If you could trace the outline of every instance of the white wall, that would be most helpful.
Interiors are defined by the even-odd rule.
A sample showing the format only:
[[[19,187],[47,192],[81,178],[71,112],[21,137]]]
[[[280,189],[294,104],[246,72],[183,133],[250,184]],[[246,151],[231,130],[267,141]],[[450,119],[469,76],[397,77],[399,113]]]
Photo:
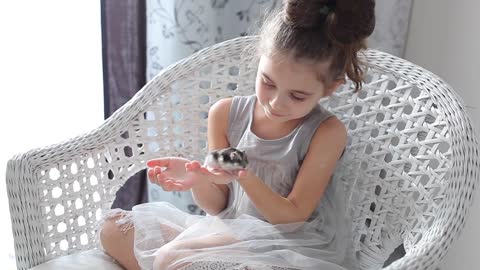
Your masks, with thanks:
[[[405,54],[406,59],[423,67],[438,75],[451,85],[463,97],[469,113],[475,124],[480,135],[480,90],[478,86],[480,77],[480,18],[478,14],[480,7],[480,1],[468,0],[414,0],[413,4],[407,44]],[[480,246],[480,194],[478,192],[465,229],[460,237],[453,245],[440,267],[442,270],[447,269],[468,270],[477,268]]]
[[[0,1],[0,177],[0,269],[15,270],[13,238],[10,221],[5,179],[7,161],[15,154],[24,152],[31,149],[57,143],[89,131],[103,123],[103,89],[100,14],[100,1],[70,1],[58,0],[40,1],[30,0],[28,1]]]

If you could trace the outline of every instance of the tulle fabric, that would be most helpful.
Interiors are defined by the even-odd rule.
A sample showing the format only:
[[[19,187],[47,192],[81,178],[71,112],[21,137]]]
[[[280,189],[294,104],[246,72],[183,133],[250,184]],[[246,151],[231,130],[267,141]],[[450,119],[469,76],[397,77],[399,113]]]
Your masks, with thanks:
[[[130,213],[120,213],[123,217],[116,222],[125,230],[135,229],[134,249],[135,255],[142,269],[151,269],[156,256],[161,256],[166,247],[177,246],[171,254],[179,256],[165,269],[301,269],[324,270],[351,269],[355,264],[351,232],[352,226],[346,208],[348,198],[341,181],[334,176],[331,180],[312,216],[305,222],[292,224],[274,225],[268,223],[236,180],[228,185],[230,192],[226,209],[216,216],[200,216],[188,214],[165,202],[155,202],[135,206]],[[262,179],[267,186],[280,195],[286,197],[291,192],[299,169],[307,152],[310,141],[318,126],[333,115],[319,105],[308,115],[304,121],[287,136],[274,140],[267,140],[257,137],[251,130],[256,97],[252,96],[233,98],[229,118],[228,138],[231,145],[246,152],[250,163],[248,169]],[[109,217],[119,215],[119,210],[112,210],[104,216]],[[204,244],[212,239],[217,239],[216,243],[208,246]],[[181,248],[177,248],[180,243],[188,243]]]
[[[174,250],[180,257],[164,269],[306,269],[325,270],[352,269],[355,261],[352,242],[350,221],[345,211],[345,198],[341,184],[332,179],[317,210],[309,221],[298,223],[274,225],[251,215],[242,214],[233,218],[223,218],[219,216],[201,216],[188,214],[165,202],[155,202],[134,206],[131,212],[121,212],[122,218],[117,221],[126,230],[131,229],[135,230],[134,247],[134,253],[142,269],[152,269],[154,260],[158,253],[159,248],[168,243],[172,244],[181,241],[192,242],[203,241],[210,238],[225,239],[213,246],[206,247],[202,244]],[[119,215],[119,210],[111,210],[104,218]]]

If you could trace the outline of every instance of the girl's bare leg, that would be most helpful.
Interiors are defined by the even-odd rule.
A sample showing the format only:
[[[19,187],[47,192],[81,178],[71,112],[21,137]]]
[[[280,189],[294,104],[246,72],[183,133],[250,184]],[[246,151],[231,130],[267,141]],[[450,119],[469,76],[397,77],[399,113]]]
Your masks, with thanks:
[[[134,254],[134,229],[133,225],[127,230],[122,229],[122,225],[118,225],[116,221],[124,217],[124,213],[106,220],[102,227],[100,235],[100,240],[105,251],[125,268],[129,270],[139,270],[141,269]],[[164,224],[159,225],[163,233],[163,241],[167,243],[173,240],[181,231]]]
[[[141,269],[134,255],[134,229],[132,228],[125,232],[120,229],[119,225],[114,222],[122,217],[120,216],[106,220],[102,228],[100,235],[100,240],[103,247],[106,252],[124,267],[129,270],[139,270]]]

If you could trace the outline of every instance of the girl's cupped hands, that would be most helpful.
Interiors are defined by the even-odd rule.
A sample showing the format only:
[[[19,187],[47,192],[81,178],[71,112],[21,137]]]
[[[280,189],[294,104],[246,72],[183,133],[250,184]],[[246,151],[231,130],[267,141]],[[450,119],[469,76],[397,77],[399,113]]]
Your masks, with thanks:
[[[214,183],[217,184],[227,184],[233,181],[240,176],[245,174],[245,170],[226,171],[218,169],[211,169],[203,166],[197,161],[191,161],[187,159],[175,157],[168,157],[164,158],[160,158],[147,161],[148,170],[147,171],[148,177],[151,182],[161,186],[164,191],[186,191],[197,185],[202,184]]]

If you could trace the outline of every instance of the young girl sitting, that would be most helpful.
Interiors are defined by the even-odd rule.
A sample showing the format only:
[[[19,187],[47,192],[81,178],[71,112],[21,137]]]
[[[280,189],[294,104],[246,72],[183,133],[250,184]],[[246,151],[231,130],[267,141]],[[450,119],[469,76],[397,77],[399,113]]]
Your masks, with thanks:
[[[209,215],[205,216],[190,215],[167,203],[149,203],[135,206],[131,212],[114,210],[106,214],[100,235],[103,248],[123,266],[129,269],[186,269],[193,266],[195,262],[210,262],[212,269],[275,269],[282,268],[326,270],[352,268],[355,263],[350,224],[346,208],[346,200],[341,182],[330,179],[346,145],[346,130],[340,120],[319,105],[319,100],[332,94],[348,78],[354,82],[355,90],[360,90],[363,73],[356,53],[365,48],[365,39],[372,33],[374,26],[374,0],[292,0],[284,2],[283,9],[266,21],[260,34],[258,72],[256,78],[255,95],[221,99],[210,108],[208,120],[208,145],[210,150],[234,147],[245,152],[249,162],[248,167],[233,174],[218,170],[213,171],[196,161],[172,157],[151,160],[147,162],[149,179],[167,191],[191,191],[196,202]]]

